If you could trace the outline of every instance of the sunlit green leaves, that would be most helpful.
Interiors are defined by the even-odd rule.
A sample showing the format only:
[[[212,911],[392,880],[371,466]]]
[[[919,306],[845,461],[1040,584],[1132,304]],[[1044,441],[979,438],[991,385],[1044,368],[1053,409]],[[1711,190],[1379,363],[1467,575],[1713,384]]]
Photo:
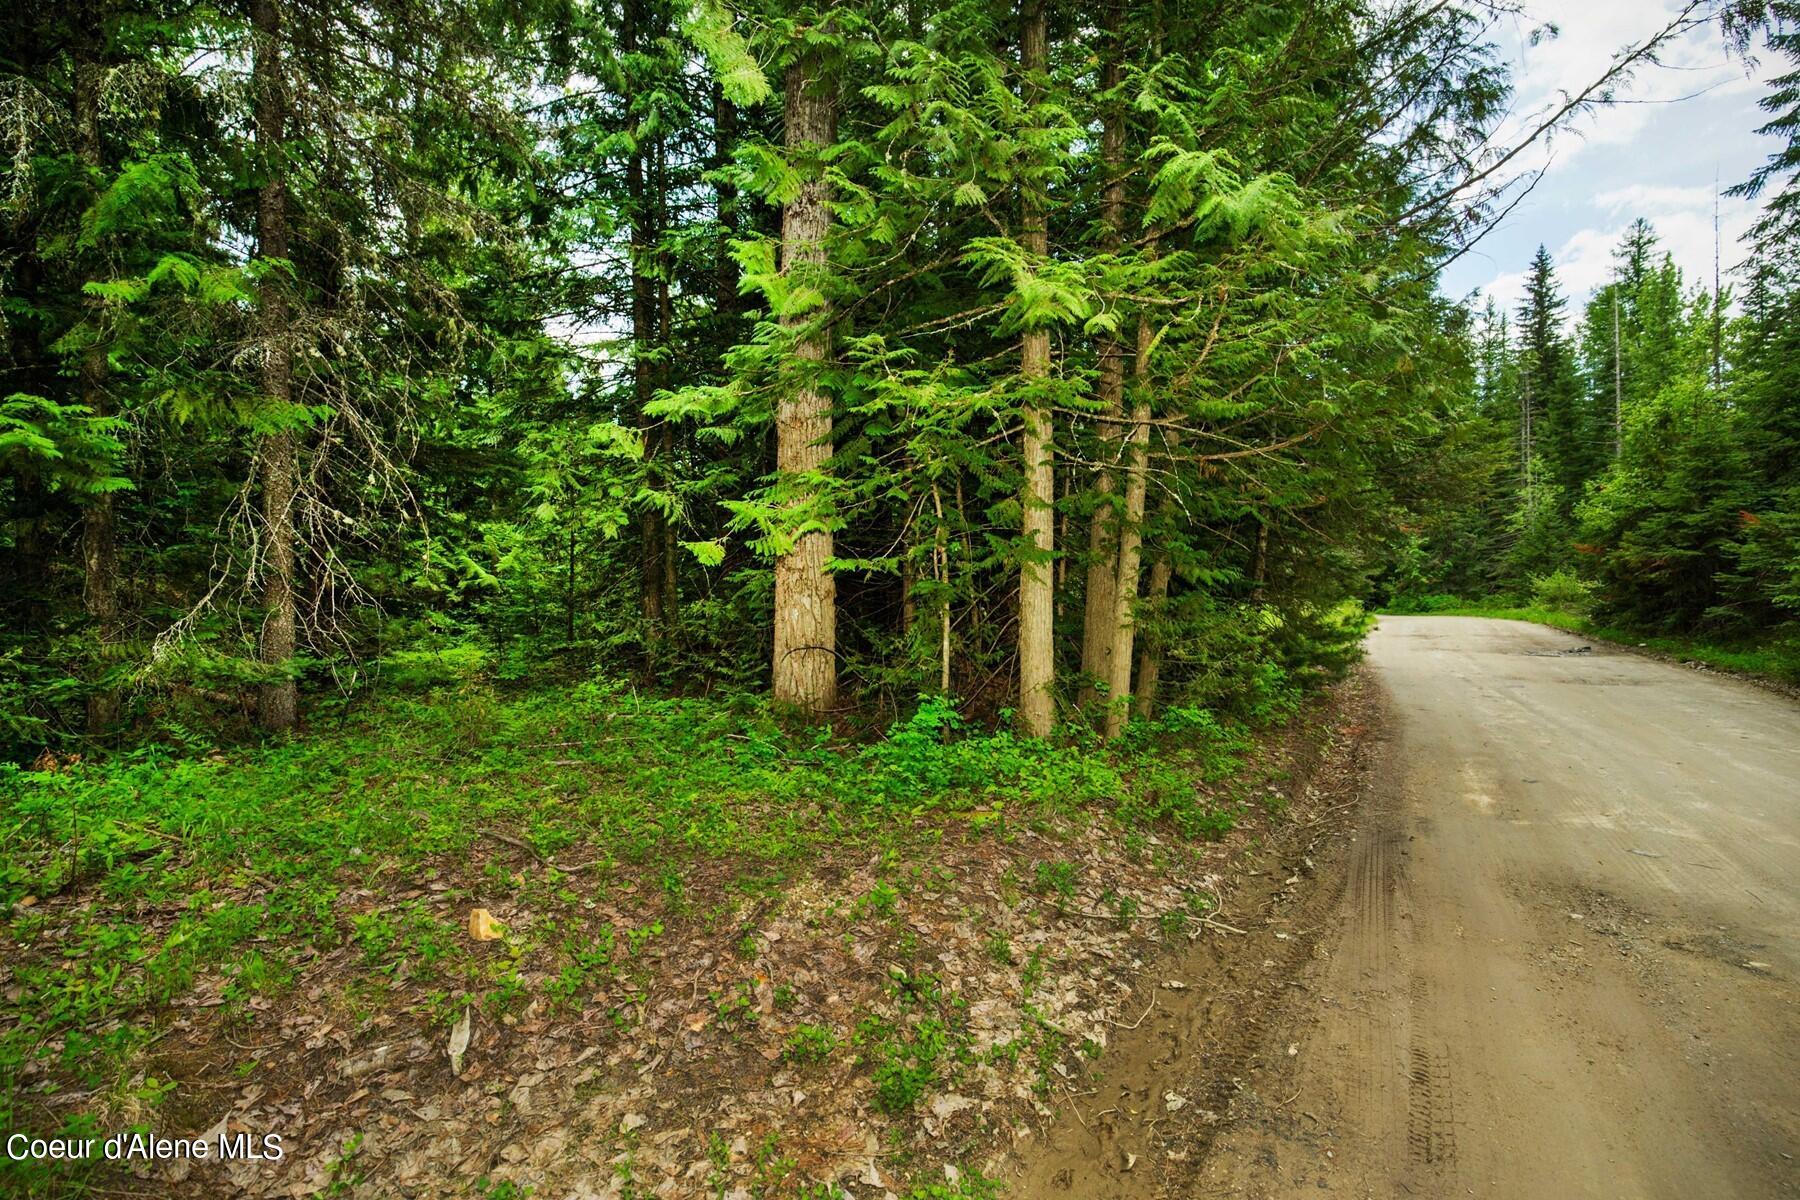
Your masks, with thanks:
[[[124,424],[119,418],[99,416],[80,404],[63,404],[41,396],[16,392],[0,400],[0,462],[11,472],[41,480],[49,491],[65,490],[81,497],[129,489],[131,482],[117,473],[124,447],[120,439]]]
[[[752,106],[763,103],[771,94],[768,80],[744,37],[736,29],[731,11],[722,0],[697,0],[685,24],[686,35],[700,48],[729,100],[737,105]]]

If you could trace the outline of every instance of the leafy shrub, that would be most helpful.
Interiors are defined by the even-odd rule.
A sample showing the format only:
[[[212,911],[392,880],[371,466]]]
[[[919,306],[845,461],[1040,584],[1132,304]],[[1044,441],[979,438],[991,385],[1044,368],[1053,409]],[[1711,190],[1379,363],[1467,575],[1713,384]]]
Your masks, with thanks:
[[[951,698],[928,695],[909,718],[894,725],[884,740],[861,751],[847,777],[868,790],[870,799],[936,807],[969,807],[991,797],[1017,798],[1064,807],[1117,795],[1126,786],[1115,765],[1084,748],[1022,738],[1005,729],[962,737],[963,723]]]
[[[1064,860],[1039,862],[1035,868],[1034,887],[1040,894],[1056,896],[1065,901],[1073,898],[1078,871],[1076,864]]]
[[[424,646],[389,653],[381,660],[384,682],[404,690],[422,690],[434,687],[461,686],[477,682],[489,668],[489,654],[483,647],[471,641],[450,640],[434,646]]]
[[[1041,741],[967,727],[951,701],[929,696],[882,741],[848,750],[823,735],[799,742],[777,725],[761,697],[654,698],[601,676],[564,687],[509,694],[476,683],[355,702],[354,717],[314,736],[182,753],[149,746],[101,763],[58,759],[52,770],[0,769],[0,911],[6,910],[17,1000],[1,1002],[0,1097],[14,1091],[28,1063],[64,1069],[83,1087],[114,1078],[154,1030],[154,1009],[212,970],[229,980],[228,1001],[250,1013],[255,996],[290,986],[296,961],[346,945],[379,984],[403,974],[506,1013],[537,997],[580,1012],[601,982],[626,970],[663,926],[612,929],[600,923],[519,931],[549,956],[528,984],[511,956],[479,971],[456,926],[423,901],[368,911],[343,899],[391,871],[418,872],[439,855],[465,856],[491,832],[504,832],[549,862],[594,864],[580,885],[552,871],[514,871],[510,854],[490,855],[486,885],[503,894],[604,884],[615,862],[652,863],[672,903],[681,900],[692,862],[727,859],[776,877],[826,843],[891,846],[925,809],[974,809],[1003,831],[1015,813],[1053,806],[1117,821],[1128,841],[1140,825],[1203,838],[1229,826],[1234,816],[1194,784],[1230,775],[1250,742],[1246,722],[1200,705],[1177,705],[1106,750],[1091,741]],[[897,981],[897,1000],[917,1008],[919,1023],[858,1036],[882,1105],[900,1112],[938,1079],[967,1043],[939,984],[920,974]],[[47,907],[19,901],[78,890],[103,898],[65,929],[46,922]],[[874,884],[855,915],[882,920],[898,913],[899,880]],[[1298,688],[1279,662],[1262,657],[1263,705]],[[1049,896],[1073,894],[1074,867],[1049,862],[1033,882]],[[721,1021],[749,1024],[753,1010],[740,991],[719,996]],[[169,911],[169,924],[114,920],[119,911]],[[1022,971],[1028,987],[1044,970],[1035,957]],[[989,953],[1009,961],[1013,950],[997,937]]]
[[[1289,717],[1308,688],[1342,675],[1359,657],[1369,618],[1358,603],[1349,602],[1328,606],[1301,604],[1286,607],[1226,600],[1201,590],[1182,594],[1166,617],[1147,624],[1147,635],[1163,645],[1165,693],[1180,704],[1260,726]]]
[[[1559,569],[1549,574],[1531,577],[1532,600],[1539,606],[1573,616],[1586,616],[1593,608],[1593,585],[1583,580],[1567,569]]]

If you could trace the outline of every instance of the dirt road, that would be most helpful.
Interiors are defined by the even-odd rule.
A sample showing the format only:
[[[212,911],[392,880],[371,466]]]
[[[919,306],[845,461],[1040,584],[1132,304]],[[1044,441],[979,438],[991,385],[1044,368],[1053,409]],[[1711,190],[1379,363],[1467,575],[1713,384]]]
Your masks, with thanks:
[[[1370,661],[1388,708],[1350,840],[1327,868],[1241,922],[1237,956],[1261,974],[1210,978],[1236,996],[1249,1016],[1235,1030],[1175,999],[1107,1050],[1113,1066],[1072,1126],[1056,1130],[1016,1185],[1021,1196],[1480,1197],[1762,1197],[1800,1195],[1800,1190],[1800,705],[1740,682],[1639,657],[1530,624],[1460,618],[1385,618],[1370,640]],[[1221,1067],[1230,1075],[1217,1106],[1187,1103]],[[1222,1056],[1203,1033],[1249,1040],[1248,1053]]]

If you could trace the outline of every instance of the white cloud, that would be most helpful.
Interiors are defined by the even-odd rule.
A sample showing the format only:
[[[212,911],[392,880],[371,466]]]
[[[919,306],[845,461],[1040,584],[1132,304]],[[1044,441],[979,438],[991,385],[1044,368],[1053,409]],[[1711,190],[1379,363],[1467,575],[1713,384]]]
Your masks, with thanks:
[[[1613,273],[1613,252],[1633,218],[1644,217],[1656,228],[1662,249],[1673,256],[1690,286],[1711,283],[1714,251],[1713,212],[1715,191],[1745,177],[1773,146],[1752,132],[1768,118],[1755,106],[1777,66],[1766,53],[1753,70],[1728,54],[1718,28],[1708,25],[1675,40],[1616,90],[1616,103],[1596,108],[1516,161],[1521,170],[1548,169],[1536,190],[1446,282],[1453,292],[1474,287],[1479,305],[1488,296],[1510,313],[1520,301],[1527,272],[1523,269],[1539,241],[1549,246],[1572,318]],[[1585,0],[1580,4],[1527,0],[1533,11],[1495,31],[1513,67],[1517,98],[1509,127],[1515,138],[1605,71],[1621,47],[1641,41],[1666,25],[1684,0]],[[1754,220],[1758,204],[1724,197],[1719,203],[1723,265],[1727,273],[1744,254],[1739,238]],[[1558,37],[1529,45],[1531,29],[1548,17],[1558,25]],[[1492,273],[1482,282],[1481,263]]]
[[[1515,111],[1509,130],[1516,135],[1528,131],[1603,75],[1625,47],[1638,45],[1667,26],[1680,8],[1674,0],[1590,0],[1578,5],[1548,5],[1540,1],[1500,36],[1514,63]],[[1551,133],[1529,156],[1533,169],[1554,162],[1560,169],[1588,148],[1634,144],[1656,125],[1661,109],[1695,95],[1726,96],[1759,92],[1761,86],[1741,62],[1728,58],[1718,29],[1708,23],[1668,42],[1659,53],[1657,63],[1640,65],[1612,90],[1614,103],[1598,105]],[[1532,42],[1532,32],[1553,26],[1556,32]]]
[[[1714,189],[1707,185],[1683,186],[1636,183],[1599,192],[1593,196],[1593,205],[1614,214],[1623,213],[1652,219],[1661,214],[1703,209],[1710,211],[1714,196]]]
[[[1550,249],[1560,290],[1567,300],[1570,319],[1576,318],[1590,296],[1612,279],[1615,267],[1614,254],[1631,220],[1641,215],[1651,222],[1657,235],[1659,251],[1671,254],[1689,287],[1711,285],[1715,244],[1711,189],[1632,185],[1595,196],[1596,205],[1621,217],[1616,223],[1581,228]],[[1728,274],[1742,255],[1738,240],[1756,217],[1757,204],[1725,197],[1720,201],[1719,235],[1722,269]],[[1482,302],[1489,296],[1505,312],[1515,312],[1523,297],[1528,271],[1520,270],[1500,274],[1479,289]]]

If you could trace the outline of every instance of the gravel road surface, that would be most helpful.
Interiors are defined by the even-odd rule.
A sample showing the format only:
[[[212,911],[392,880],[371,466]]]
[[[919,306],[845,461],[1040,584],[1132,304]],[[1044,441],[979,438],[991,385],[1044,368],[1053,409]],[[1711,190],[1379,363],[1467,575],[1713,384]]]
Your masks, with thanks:
[[[1258,1197],[1727,1198],[1800,1196],[1800,704],[1740,680],[1674,665],[1532,624],[1470,618],[1386,617],[1369,638],[1368,718],[1353,725],[1356,771],[1317,786],[1346,792],[1336,828],[1318,821],[1266,852],[1271,892],[1247,889],[1230,933],[1215,931],[1162,970],[1193,981],[1185,991],[1167,990],[1105,1050],[1097,1080],[1018,1167],[1010,1194],[1026,1197]]]
[[[1350,859],[1338,924],[1305,982],[1317,1004],[1298,1006],[1290,1078],[1257,1081],[1269,1108],[1219,1139],[1203,1168],[1201,1194],[1540,1197],[1753,1197],[1795,1195],[1800,1172],[1800,916],[1800,705],[1741,681],[1649,659],[1532,624],[1467,618],[1387,617],[1370,637],[1370,662],[1389,699],[1389,741]]]

